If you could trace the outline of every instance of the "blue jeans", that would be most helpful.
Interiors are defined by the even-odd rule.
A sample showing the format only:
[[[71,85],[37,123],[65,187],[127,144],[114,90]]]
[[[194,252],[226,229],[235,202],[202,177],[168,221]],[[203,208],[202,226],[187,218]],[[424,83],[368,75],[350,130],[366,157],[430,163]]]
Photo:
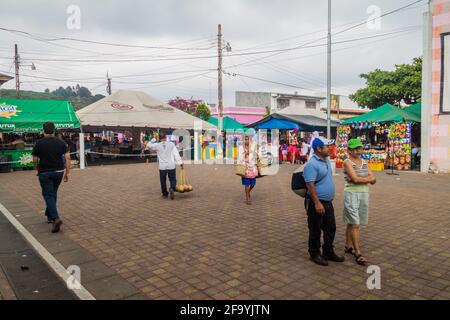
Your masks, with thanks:
[[[176,169],[171,169],[173,170],[160,170],[160,176],[161,190],[163,195],[168,195],[167,187],[166,183],[166,179],[167,175],[168,175],[170,182],[170,188],[173,190],[175,190],[176,184]]]
[[[44,172],[39,174],[39,181],[41,186],[42,192],[43,197],[46,203],[46,214],[48,218],[52,220],[59,219],[59,215],[58,213],[56,204],[57,200],[57,192],[60,184],[63,178],[64,172]]]

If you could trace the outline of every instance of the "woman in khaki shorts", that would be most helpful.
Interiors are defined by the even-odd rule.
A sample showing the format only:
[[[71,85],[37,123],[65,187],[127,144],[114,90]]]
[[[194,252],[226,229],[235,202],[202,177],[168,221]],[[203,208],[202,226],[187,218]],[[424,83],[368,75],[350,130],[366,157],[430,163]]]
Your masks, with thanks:
[[[348,143],[348,152],[349,158],[344,161],[345,184],[344,193],[344,199],[343,222],[347,224],[345,252],[354,255],[357,263],[364,266],[368,260],[361,254],[360,245],[360,224],[364,225],[368,224],[369,190],[368,184],[375,184],[376,180],[372,173],[368,168],[367,163],[360,157],[363,152],[363,145],[359,138],[355,139],[350,139]]]

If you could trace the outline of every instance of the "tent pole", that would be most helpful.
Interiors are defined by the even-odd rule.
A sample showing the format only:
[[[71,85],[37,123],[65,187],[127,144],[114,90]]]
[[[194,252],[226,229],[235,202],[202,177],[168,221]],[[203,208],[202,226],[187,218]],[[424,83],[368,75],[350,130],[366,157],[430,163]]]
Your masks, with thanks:
[[[79,152],[80,166],[80,170],[85,169],[85,147],[84,138],[84,134],[82,130],[82,128],[80,125],[80,132],[79,136],[80,148]]]

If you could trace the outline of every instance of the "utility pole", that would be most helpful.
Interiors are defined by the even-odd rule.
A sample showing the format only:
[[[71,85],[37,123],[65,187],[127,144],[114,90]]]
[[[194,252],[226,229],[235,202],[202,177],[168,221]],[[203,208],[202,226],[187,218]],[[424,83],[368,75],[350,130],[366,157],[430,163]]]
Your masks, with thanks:
[[[109,95],[111,95],[111,89],[112,91],[111,84],[111,77],[110,79],[109,74],[107,71],[107,86],[106,90]]]
[[[219,118],[218,125],[218,127],[220,135],[222,131],[223,117],[223,111],[222,90],[222,41],[221,24],[219,24],[218,27],[218,110]]]
[[[20,61],[18,51],[18,47],[16,43],[15,45],[15,55],[14,59],[15,69],[16,90],[16,98],[20,98],[20,88],[19,73],[19,69]]]
[[[331,135],[331,0],[328,0],[328,26],[327,49],[327,138],[330,139]]]

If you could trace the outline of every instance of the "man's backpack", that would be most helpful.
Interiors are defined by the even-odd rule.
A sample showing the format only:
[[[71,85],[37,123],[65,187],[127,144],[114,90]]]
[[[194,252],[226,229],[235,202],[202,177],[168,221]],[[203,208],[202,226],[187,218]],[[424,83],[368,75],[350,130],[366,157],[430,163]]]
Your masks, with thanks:
[[[294,171],[292,175],[291,186],[292,191],[296,194],[304,198],[306,197],[307,192],[307,188],[306,183],[304,179],[303,174],[304,165],[302,165]]]

